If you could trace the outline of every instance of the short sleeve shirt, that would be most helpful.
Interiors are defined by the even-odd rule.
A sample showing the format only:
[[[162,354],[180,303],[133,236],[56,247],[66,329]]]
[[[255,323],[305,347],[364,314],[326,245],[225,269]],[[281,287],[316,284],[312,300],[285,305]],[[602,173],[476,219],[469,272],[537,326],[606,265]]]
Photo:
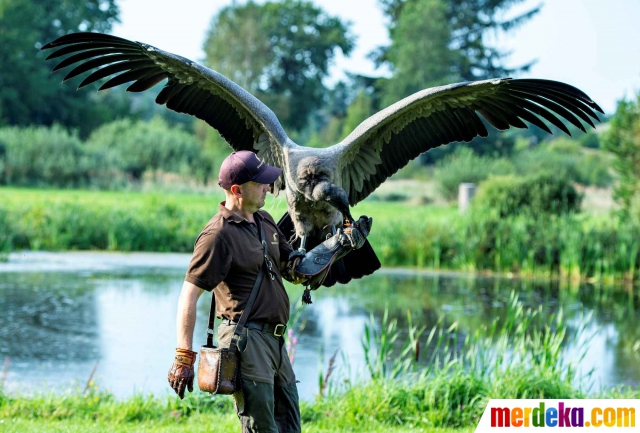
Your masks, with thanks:
[[[216,298],[217,317],[238,321],[252,290],[255,281],[264,262],[262,246],[256,224],[250,222],[226,208],[223,201],[219,206],[219,211],[208,223],[195,242],[194,251],[185,279],[200,288],[209,291],[213,290]],[[260,222],[265,235],[268,254],[273,264],[274,277],[273,281],[266,272],[257,297],[248,320],[287,324],[290,310],[289,298],[284,287],[279,267],[281,260],[285,262],[292,249],[269,214],[264,211],[259,211],[254,214],[254,219]]]

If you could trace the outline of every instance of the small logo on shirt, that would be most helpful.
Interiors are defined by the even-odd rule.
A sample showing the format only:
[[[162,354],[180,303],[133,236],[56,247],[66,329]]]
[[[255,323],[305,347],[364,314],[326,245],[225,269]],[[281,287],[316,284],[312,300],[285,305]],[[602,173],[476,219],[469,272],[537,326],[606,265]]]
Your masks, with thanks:
[[[277,244],[275,245],[279,244],[278,240],[278,236],[277,233],[274,233],[273,236],[273,242],[270,243],[275,244]]]

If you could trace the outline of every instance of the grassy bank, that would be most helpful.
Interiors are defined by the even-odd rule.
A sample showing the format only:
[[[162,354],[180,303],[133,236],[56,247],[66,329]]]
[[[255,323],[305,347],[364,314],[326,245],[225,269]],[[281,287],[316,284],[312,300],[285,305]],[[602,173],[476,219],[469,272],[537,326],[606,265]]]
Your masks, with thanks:
[[[354,215],[366,214],[374,217],[374,226],[370,239],[384,266],[396,266],[481,272],[485,271],[526,275],[607,281],[637,281],[640,265],[640,227],[603,215],[567,215],[563,216],[494,218],[481,214],[459,216],[455,207],[437,206],[414,206],[404,203],[366,201],[355,208]],[[1,188],[0,193],[0,245],[3,249],[65,250],[160,251],[191,252],[196,235],[216,211],[222,197],[213,195],[125,192],[66,191]],[[284,199],[269,199],[265,208],[277,219],[287,210]]]
[[[176,397],[161,399],[150,396],[140,396],[117,402],[105,395],[101,395],[99,399],[91,393],[86,396],[77,395],[61,397],[52,395],[22,398],[6,398],[0,409],[1,430],[9,432],[134,432],[198,432],[235,433],[239,431],[239,423],[233,409],[230,397],[210,397],[198,392],[188,396],[181,403]],[[461,428],[444,428],[430,427],[416,428],[412,425],[394,426],[390,423],[371,420],[356,424],[348,418],[348,413],[343,416],[325,416],[321,419],[309,419],[316,414],[313,405],[303,405],[302,410],[304,432],[347,432],[356,430],[362,432],[383,432],[402,433],[412,431],[447,433],[464,433],[474,431],[472,426]]]

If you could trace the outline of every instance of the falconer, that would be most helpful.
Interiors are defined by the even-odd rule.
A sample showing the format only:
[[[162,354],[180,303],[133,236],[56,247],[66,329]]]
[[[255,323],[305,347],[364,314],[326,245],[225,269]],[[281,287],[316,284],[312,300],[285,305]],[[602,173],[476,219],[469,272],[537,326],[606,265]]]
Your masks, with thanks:
[[[198,237],[178,302],[176,356],[168,377],[169,383],[182,399],[186,390],[193,391],[194,367],[197,353],[192,348],[197,301],[205,290],[214,292],[217,317],[223,320],[218,329],[218,346],[227,348],[264,262],[272,262],[259,287],[257,296],[238,341],[240,356],[240,376],[234,395],[235,407],[244,432],[301,432],[298,394],[295,376],[286,350],[283,337],[290,312],[290,302],[281,278],[298,283],[320,278],[328,272],[328,266],[321,266],[316,263],[330,263],[352,250],[362,246],[371,226],[371,219],[362,216],[355,227],[338,230],[337,234],[302,257],[289,244],[270,215],[261,209],[271,185],[281,174],[281,169],[267,165],[251,151],[237,151],[226,158],[220,169],[219,184],[225,191],[226,199]],[[260,229],[266,241],[268,261],[263,252]]]

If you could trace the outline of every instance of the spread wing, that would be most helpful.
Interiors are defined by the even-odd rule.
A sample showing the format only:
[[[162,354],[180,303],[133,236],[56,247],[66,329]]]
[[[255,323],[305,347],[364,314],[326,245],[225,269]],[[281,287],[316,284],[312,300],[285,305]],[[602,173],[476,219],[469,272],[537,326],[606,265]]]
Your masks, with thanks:
[[[593,120],[599,120],[594,110],[603,112],[601,108],[579,89],[563,83],[548,80],[524,79],[513,80],[507,78],[454,84],[420,91],[394,104],[365,120],[355,130],[333,149],[337,156],[337,168],[342,177],[341,185],[348,194],[352,206],[364,199],[389,177],[420,154],[436,147],[456,141],[470,141],[477,136],[487,137],[488,133],[480,115],[491,125],[501,131],[510,127],[527,128],[526,121],[552,133],[542,118],[570,135],[569,131],[557,115],[586,132],[581,120],[594,128]]]
[[[267,163],[284,169],[285,163],[282,146],[297,146],[289,139],[274,113],[258,99],[236,84],[222,75],[187,59],[139,42],[134,42],[114,36],[95,33],[76,33],[63,36],[46,45],[42,49],[61,48],[48,56],[47,60],[67,56],[54,68],[53,72],[72,65],[77,65],[65,76],[64,81],[93,70],[80,84],[79,88],[111,76],[98,90],[103,90],[131,82],[126,91],[141,92],[150,89],[164,80],[168,80],[156,98],[156,102],[174,111],[195,116],[215,128],[234,150],[250,150],[256,152]],[[282,176],[275,184],[275,192],[283,188],[284,180]]]

